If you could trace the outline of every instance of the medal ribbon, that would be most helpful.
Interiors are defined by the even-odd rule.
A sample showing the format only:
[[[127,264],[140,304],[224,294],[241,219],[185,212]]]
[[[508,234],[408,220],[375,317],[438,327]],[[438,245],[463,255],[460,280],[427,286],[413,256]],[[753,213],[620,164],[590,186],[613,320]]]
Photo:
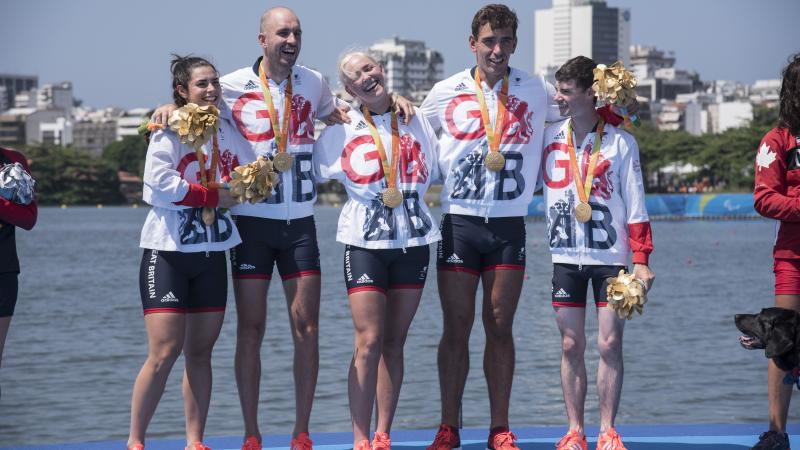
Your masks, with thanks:
[[[587,204],[591,190],[594,176],[594,171],[600,152],[601,142],[604,126],[604,119],[601,117],[598,122],[596,129],[592,153],[585,178],[582,177],[578,165],[572,138],[572,120],[570,119],[567,125],[567,141],[568,151],[570,158],[570,166],[573,179],[575,183],[580,201]]]
[[[291,114],[292,91],[291,74],[290,70],[285,90],[284,107],[284,112],[281,126],[278,119],[269,87],[262,60],[259,66],[259,76],[264,99],[268,107],[272,127],[277,145],[277,152],[280,153],[286,152],[287,141],[289,130],[289,118]]]
[[[499,152],[500,143],[502,136],[505,122],[506,106],[509,82],[507,73],[504,75],[501,89],[498,95],[498,110],[494,126],[491,124],[485,98],[481,84],[479,71],[476,67],[475,76],[476,93],[480,106],[482,119],[486,135],[489,142],[489,149],[493,152]]]
[[[212,137],[212,150],[211,167],[207,169],[205,168],[206,158],[201,148],[195,149],[196,158],[199,165],[200,181],[202,186],[207,187],[211,186],[216,178],[216,168],[219,157],[219,148],[216,131]]]
[[[366,107],[362,105],[362,113],[366,120],[368,127],[381,159],[384,175],[387,180],[387,187],[396,187],[396,180],[397,168],[399,161],[399,133],[397,116],[393,107],[391,111],[392,153],[391,167],[389,162],[383,145],[370,113]]]

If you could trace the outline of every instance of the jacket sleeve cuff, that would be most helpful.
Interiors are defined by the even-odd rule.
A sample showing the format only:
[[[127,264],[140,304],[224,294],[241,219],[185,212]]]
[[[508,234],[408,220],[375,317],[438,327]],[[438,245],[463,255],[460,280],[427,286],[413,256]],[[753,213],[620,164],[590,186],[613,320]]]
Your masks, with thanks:
[[[199,184],[191,183],[189,185],[189,189],[187,193],[181,201],[174,203],[177,205],[192,207],[216,207],[219,200],[218,191],[215,189],[208,189]]]
[[[648,265],[649,263],[649,253],[641,252],[633,252],[633,255],[632,260],[633,264],[637,264]]]

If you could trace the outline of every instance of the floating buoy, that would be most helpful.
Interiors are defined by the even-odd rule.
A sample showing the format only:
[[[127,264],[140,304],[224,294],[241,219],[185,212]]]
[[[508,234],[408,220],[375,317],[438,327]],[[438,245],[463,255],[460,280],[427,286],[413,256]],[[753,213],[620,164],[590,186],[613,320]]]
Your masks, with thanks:
[[[103,204],[98,203],[96,206],[98,209],[102,209],[103,208]]]
[[[130,206],[133,208],[139,208],[139,204],[138,203],[134,203]]]
[[[65,209],[67,208],[67,204],[61,204],[60,207],[61,209]]]

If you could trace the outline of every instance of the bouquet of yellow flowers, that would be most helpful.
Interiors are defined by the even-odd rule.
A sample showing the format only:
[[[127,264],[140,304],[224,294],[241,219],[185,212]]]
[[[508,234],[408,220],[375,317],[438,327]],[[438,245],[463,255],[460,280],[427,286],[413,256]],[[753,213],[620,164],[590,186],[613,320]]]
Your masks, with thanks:
[[[271,197],[274,186],[278,184],[280,179],[277,173],[275,172],[271,161],[263,156],[259,156],[257,160],[249,164],[236,167],[231,174],[231,179],[228,183],[231,195],[236,198],[241,203],[247,201],[252,204],[260,203],[265,199]]]
[[[594,80],[592,88],[600,99],[619,107],[623,114],[626,127],[631,128],[634,124],[639,125],[637,117],[628,115],[625,107],[636,99],[636,91],[637,81],[631,72],[626,69],[620,60],[609,66],[600,63],[593,70]]]
[[[626,274],[624,269],[621,269],[617,277],[612,277],[608,279],[607,292],[607,308],[616,311],[618,315],[621,319],[631,319],[635,310],[641,315],[643,311],[643,307],[647,300],[646,290],[644,284],[639,280],[635,278],[633,274]]]
[[[190,146],[196,150],[209,141],[216,131],[218,124],[219,111],[214,105],[199,106],[193,103],[187,103],[187,104],[171,113],[168,123],[169,127],[180,137],[182,143]]]

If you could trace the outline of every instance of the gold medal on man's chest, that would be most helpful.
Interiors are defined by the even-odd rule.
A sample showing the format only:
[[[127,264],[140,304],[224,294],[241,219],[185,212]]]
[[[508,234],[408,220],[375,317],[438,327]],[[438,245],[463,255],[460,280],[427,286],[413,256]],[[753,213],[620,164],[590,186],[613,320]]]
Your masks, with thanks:
[[[399,206],[402,202],[403,197],[399,190],[393,187],[390,187],[385,189],[382,193],[382,201],[387,207],[392,208]]]
[[[592,208],[588,203],[584,202],[579,202],[575,208],[575,219],[582,223],[588,222],[592,216]]]
[[[293,164],[293,157],[291,154],[284,152],[280,152],[275,154],[272,162],[275,169],[281,172],[285,172],[290,170]]]
[[[488,170],[495,172],[502,170],[505,166],[505,159],[503,155],[498,151],[491,151],[487,153],[485,158],[484,163]]]

